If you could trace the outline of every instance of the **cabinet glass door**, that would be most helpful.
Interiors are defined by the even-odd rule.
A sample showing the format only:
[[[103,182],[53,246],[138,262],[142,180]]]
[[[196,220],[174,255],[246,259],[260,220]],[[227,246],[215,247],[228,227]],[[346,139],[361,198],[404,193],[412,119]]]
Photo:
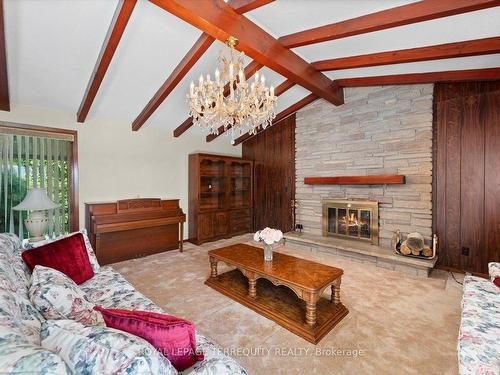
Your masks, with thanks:
[[[251,187],[252,168],[251,163],[243,161],[232,161],[230,164],[230,180],[229,203],[230,207],[233,208],[249,207],[251,204],[251,195],[252,185]]]
[[[224,208],[224,204],[226,191],[225,172],[225,163],[223,160],[211,159],[202,159],[200,163],[200,210],[207,210],[220,209]]]

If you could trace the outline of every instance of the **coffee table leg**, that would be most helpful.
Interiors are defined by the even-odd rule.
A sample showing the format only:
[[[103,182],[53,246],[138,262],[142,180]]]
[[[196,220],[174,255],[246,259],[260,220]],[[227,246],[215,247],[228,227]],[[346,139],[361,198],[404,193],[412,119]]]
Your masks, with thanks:
[[[339,277],[334,283],[331,287],[331,302],[333,302],[335,304],[340,304],[340,292],[341,278]]]
[[[215,259],[211,258],[210,259],[211,273],[211,277],[217,277],[218,274],[217,269],[217,261]]]
[[[249,288],[249,297],[253,298],[256,297],[257,291],[256,285],[257,283],[257,279],[254,277],[250,277],[248,278]]]
[[[306,322],[310,325],[314,325],[316,322],[316,303],[306,302]]]

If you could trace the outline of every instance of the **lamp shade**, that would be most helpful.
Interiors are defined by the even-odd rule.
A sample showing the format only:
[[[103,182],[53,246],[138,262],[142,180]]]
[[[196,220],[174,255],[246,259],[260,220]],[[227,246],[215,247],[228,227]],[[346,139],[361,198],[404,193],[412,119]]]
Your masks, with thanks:
[[[45,189],[37,188],[29,189],[23,201],[16,206],[11,209],[16,210],[34,210],[32,211],[41,210],[46,210],[53,209],[58,207],[58,205],[51,201],[46,192]]]

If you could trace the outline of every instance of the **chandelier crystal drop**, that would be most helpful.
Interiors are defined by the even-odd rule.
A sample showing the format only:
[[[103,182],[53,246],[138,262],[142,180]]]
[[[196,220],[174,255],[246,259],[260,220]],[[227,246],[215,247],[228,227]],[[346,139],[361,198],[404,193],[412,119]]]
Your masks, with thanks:
[[[205,78],[201,75],[197,84],[191,82],[187,101],[189,105],[189,111],[194,123],[204,129],[206,133],[218,135],[220,126],[231,136],[232,144],[237,137],[247,133],[254,135],[261,126],[264,130],[276,116],[275,111],[277,98],[274,94],[274,87],[265,87],[265,77],[256,72],[253,80],[247,81],[243,70],[244,52],[237,52],[234,47],[238,42],[236,38],[230,37],[226,43],[229,51],[221,51],[219,58],[219,66],[215,71],[213,82],[209,74]]]

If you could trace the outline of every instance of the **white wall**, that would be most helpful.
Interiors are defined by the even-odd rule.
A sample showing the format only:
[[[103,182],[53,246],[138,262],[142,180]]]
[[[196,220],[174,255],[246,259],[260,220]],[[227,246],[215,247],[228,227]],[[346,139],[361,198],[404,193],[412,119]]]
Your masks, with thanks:
[[[229,139],[224,136],[210,143],[205,143],[205,136],[197,129],[191,129],[178,138],[174,138],[171,130],[145,125],[139,132],[132,132],[130,123],[120,123],[109,120],[95,119],[90,116],[84,124],[76,123],[76,115],[40,108],[24,106],[16,106],[9,112],[0,111],[0,121],[5,121],[78,130],[79,172],[80,228],[85,226],[84,209],[84,202],[105,201],[141,197],[156,197],[174,199],[180,199],[180,204],[187,215],[188,209],[188,153],[203,152],[241,156],[241,146],[232,146]],[[187,225],[184,235],[187,239]]]

